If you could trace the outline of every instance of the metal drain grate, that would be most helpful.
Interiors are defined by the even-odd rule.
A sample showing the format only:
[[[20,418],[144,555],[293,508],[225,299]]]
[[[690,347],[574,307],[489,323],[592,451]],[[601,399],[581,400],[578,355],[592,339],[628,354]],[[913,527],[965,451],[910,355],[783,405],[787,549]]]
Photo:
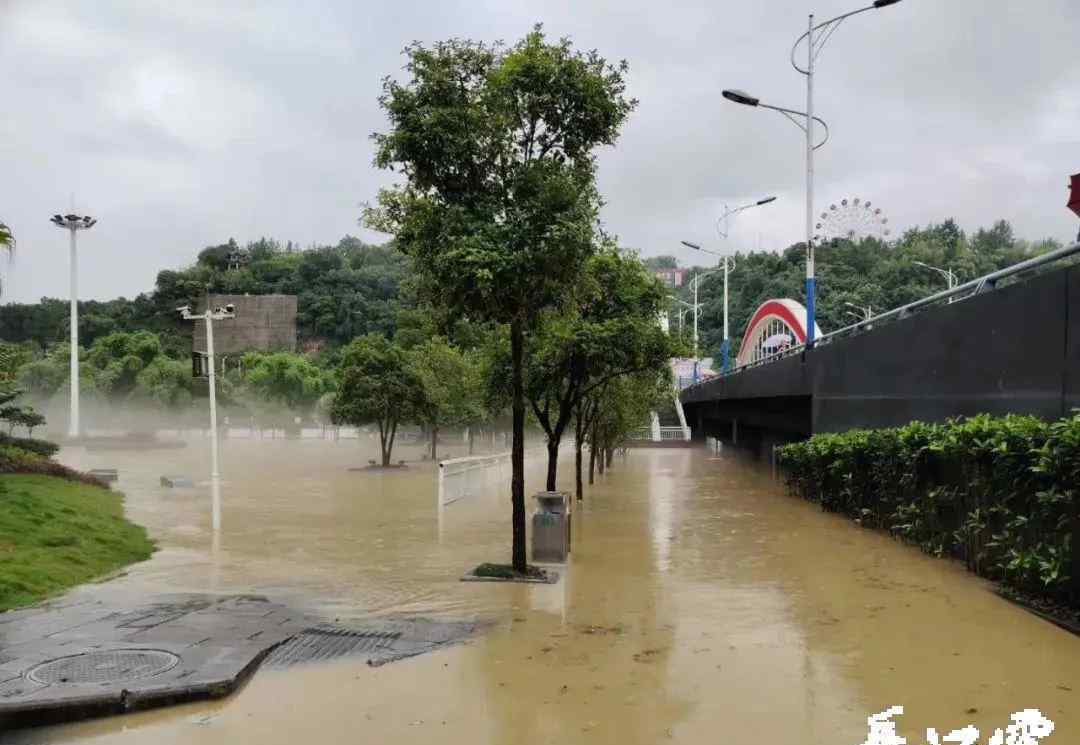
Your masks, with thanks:
[[[72,685],[120,682],[154,676],[170,670],[179,663],[180,658],[168,652],[159,650],[137,649],[124,649],[85,653],[48,661],[33,668],[27,673],[27,677],[36,682],[49,685],[66,684]]]
[[[375,653],[391,645],[400,638],[402,632],[364,631],[324,625],[308,629],[273,650],[265,662],[265,666],[280,669],[303,663],[318,662],[343,657]]]

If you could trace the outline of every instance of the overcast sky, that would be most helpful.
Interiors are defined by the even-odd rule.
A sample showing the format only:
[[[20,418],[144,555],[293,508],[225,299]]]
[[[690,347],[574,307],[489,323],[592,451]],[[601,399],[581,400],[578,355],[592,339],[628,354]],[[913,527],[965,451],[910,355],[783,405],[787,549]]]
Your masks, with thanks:
[[[733,3],[641,0],[489,1],[261,0],[257,2],[0,0],[0,65],[5,114],[0,119],[0,218],[16,231],[19,256],[4,285],[6,302],[68,295],[66,236],[46,221],[74,206],[101,219],[80,241],[80,296],[106,298],[150,290],[158,269],[189,264],[202,247],[234,238],[241,243],[266,235],[302,243],[333,243],[347,233],[383,240],[357,227],[358,204],[372,198],[388,176],[372,167],[371,133],[386,126],[375,101],[383,75],[401,75],[403,45],[454,36],[515,41],[541,20],[551,34],[630,62],[629,89],[641,101],[616,148],[602,153],[600,177],[606,227],[646,255],[674,252],[687,263],[697,258],[677,246],[681,238],[715,247],[780,249],[803,237],[804,187],[803,134],[776,113],[729,104],[719,96],[724,87],[744,88],[769,103],[803,109],[806,80],[791,69],[787,53],[813,9],[821,20],[857,7],[861,0],[764,0]],[[1006,217],[1022,237],[1072,239],[1079,221],[1065,209],[1067,176],[1080,170],[1080,2],[1073,0],[906,0],[896,6],[858,16],[840,28],[819,60],[817,110],[830,124],[833,139],[818,153],[818,205],[857,195],[883,208],[896,231],[953,216],[968,230]],[[771,193],[780,199],[733,222],[730,245],[720,243],[713,225],[724,203],[737,205]]]

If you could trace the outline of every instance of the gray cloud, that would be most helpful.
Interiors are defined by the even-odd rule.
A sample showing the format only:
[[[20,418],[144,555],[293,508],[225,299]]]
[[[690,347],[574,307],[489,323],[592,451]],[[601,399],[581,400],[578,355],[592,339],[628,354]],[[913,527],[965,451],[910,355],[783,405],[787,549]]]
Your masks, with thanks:
[[[631,63],[630,90],[642,101],[617,147],[600,156],[606,227],[646,254],[674,252],[687,261],[698,258],[676,248],[683,237],[719,244],[712,225],[722,206],[776,193],[777,203],[742,215],[732,227],[731,248],[779,249],[802,238],[804,176],[801,132],[777,115],[728,104],[718,95],[723,87],[744,87],[770,102],[802,109],[806,89],[786,60],[791,43],[804,30],[809,2],[785,0],[741,4],[594,0],[574,2],[434,2],[356,3],[339,0],[249,3],[10,0],[0,6],[0,67],[5,70],[5,115],[0,122],[0,216],[19,236],[19,260],[5,284],[9,301],[67,294],[65,240],[46,220],[71,200],[102,221],[82,239],[82,296],[132,295],[151,288],[156,270],[189,262],[201,247],[233,237],[242,242],[266,235],[308,243],[337,241],[346,232],[381,239],[356,227],[358,206],[390,178],[372,168],[370,134],[385,125],[375,100],[384,74],[400,74],[405,43],[457,36],[514,41],[537,20],[551,33]],[[1035,0],[1023,4],[994,0],[905,0],[900,5],[853,19],[838,31],[820,59],[817,103],[834,136],[818,157],[818,204],[860,195],[885,208],[898,230],[954,216],[970,229],[1007,217],[1024,237],[1069,239],[1076,234],[1076,219],[1064,209],[1066,176],[1080,169],[1080,79],[1070,72],[1080,31],[1080,7],[1072,0]],[[813,8],[823,19],[858,6],[848,0],[818,0]]]

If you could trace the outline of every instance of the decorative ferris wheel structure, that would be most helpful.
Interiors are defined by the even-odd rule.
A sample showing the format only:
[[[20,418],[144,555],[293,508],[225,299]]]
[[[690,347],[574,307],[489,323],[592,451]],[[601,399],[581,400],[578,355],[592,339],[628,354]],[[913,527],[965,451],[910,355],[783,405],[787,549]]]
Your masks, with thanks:
[[[872,201],[855,198],[841,200],[839,204],[834,203],[821,213],[815,225],[815,242],[819,244],[841,240],[858,240],[864,238],[873,238],[884,241],[892,234],[888,217],[880,207],[874,206]]]

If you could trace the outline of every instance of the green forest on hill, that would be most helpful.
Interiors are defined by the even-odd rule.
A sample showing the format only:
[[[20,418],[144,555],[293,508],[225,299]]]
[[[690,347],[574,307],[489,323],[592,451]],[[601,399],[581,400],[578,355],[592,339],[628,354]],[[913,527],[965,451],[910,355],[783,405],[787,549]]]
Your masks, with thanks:
[[[231,240],[202,250],[190,267],[160,270],[153,290],[130,299],[80,302],[80,340],[87,351],[82,357],[82,384],[87,393],[116,401],[137,400],[161,407],[183,410],[198,393],[190,374],[191,326],[178,321],[174,308],[197,301],[207,293],[297,294],[299,346],[309,353],[252,354],[244,365],[256,374],[222,381],[225,395],[244,392],[250,400],[272,401],[292,410],[310,411],[320,397],[333,389],[332,370],[341,349],[353,339],[373,333],[414,345],[431,336],[438,321],[418,302],[410,260],[390,243],[375,246],[348,235],[336,244],[306,248],[265,238],[242,246]],[[850,304],[882,312],[945,289],[944,278],[914,262],[951,269],[963,282],[1061,246],[1053,240],[1031,242],[1017,238],[1005,220],[967,234],[951,219],[942,223],[909,230],[892,242],[839,240],[818,247],[819,324],[826,333],[854,321]],[[44,297],[39,303],[0,305],[0,338],[10,349],[2,363],[33,399],[41,401],[64,393],[68,364],[68,301]],[[733,353],[737,351],[745,325],[757,306],[768,298],[804,298],[804,245],[798,242],[782,252],[736,252],[730,279],[730,305]],[[718,355],[722,338],[722,273],[716,271],[701,280],[701,356]],[[451,333],[467,346],[477,346],[491,329],[460,323]],[[691,302],[690,276],[712,267],[692,266],[675,296]],[[674,265],[673,257],[661,256],[644,259],[650,269]],[[672,329],[677,330],[678,305],[671,300]],[[685,341],[691,338],[692,316],[684,320]]]
[[[1052,239],[1033,242],[1017,238],[1008,222],[1000,220],[969,235],[951,219],[939,224],[908,230],[896,240],[887,242],[874,239],[833,241],[816,247],[816,268],[818,292],[818,324],[825,333],[855,322],[850,305],[872,308],[875,315],[947,289],[944,277],[915,263],[919,262],[953,271],[962,283],[1062,246]],[[793,298],[803,303],[805,292],[805,243],[796,243],[781,253],[732,251],[736,261],[729,275],[729,311],[733,354],[737,352],[747,323],[761,302],[774,298]],[[699,319],[702,356],[718,355],[722,341],[723,321],[722,271],[701,278],[699,298],[703,305]],[[692,303],[691,275],[713,267],[691,267],[677,296]],[[673,266],[673,257],[656,257],[646,260],[652,267]],[[685,335],[692,334],[692,315],[683,320]]]

